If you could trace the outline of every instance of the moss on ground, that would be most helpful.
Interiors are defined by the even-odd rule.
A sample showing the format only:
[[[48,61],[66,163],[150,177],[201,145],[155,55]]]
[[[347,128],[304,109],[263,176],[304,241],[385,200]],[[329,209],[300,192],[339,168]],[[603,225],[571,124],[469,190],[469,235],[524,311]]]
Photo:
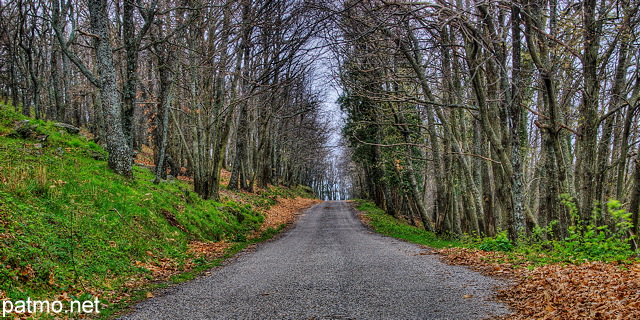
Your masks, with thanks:
[[[192,278],[195,273],[221,262],[197,259],[188,250],[190,241],[224,241],[231,242],[227,255],[237,252],[249,244],[263,239],[247,240],[260,226],[264,219],[261,209],[273,204],[275,197],[289,197],[308,193],[304,189],[272,188],[260,194],[244,194],[239,196],[246,204],[229,201],[223,203],[202,199],[192,192],[192,186],[187,182],[175,180],[156,185],[152,183],[153,173],[141,166],[134,166],[134,179],[128,179],[113,173],[107,167],[107,153],[98,145],[80,134],[72,134],[50,122],[24,118],[11,107],[0,103],[0,298],[20,299],[53,299],[61,295],[88,299],[97,295],[104,295],[103,303],[108,307],[126,297],[140,296],[140,286],[130,286],[132,279],[152,279],[152,271],[147,267],[169,261],[174,269],[186,271],[182,276],[173,276],[176,281]],[[15,126],[27,119],[30,135],[16,133]]]

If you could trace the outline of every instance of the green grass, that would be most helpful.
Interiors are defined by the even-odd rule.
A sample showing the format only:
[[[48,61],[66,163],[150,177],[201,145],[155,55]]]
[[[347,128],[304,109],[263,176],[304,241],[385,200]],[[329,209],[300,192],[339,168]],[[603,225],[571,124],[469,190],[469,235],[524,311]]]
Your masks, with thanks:
[[[377,207],[373,203],[362,200],[357,200],[357,209],[363,212],[368,219],[373,230],[381,234],[404,240],[410,242],[420,244],[434,248],[443,248],[447,247],[458,246],[460,243],[454,240],[440,238],[436,235],[421,228],[410,225],[404,221],[397,219],[392,216],[387,214],[381,209]]]
[[[268,240],[280,233],[287,225],[283,225],[277,229],[267,228],[259,237],[251,239],[245,242],[234,243],[225,253],[221,258],[215,259],[210,261],[202,260],[196,260],[197,265],[189,270],[172,276],[169,282],[152,282],[134,291],[130,297],[115,304],[100,313],[98,319],[110,319],[127,309],[136,302],[146,299],[146,293],[155,290],[168,287],[171,284],[177,284],[194,279],[204,271],[221,265],[227,259],[233,256],[243,250],[250,245]]]
[[[278,188],[266,190],[263,195],[242,195],[249,204],[243,205],[231,201],[222,203],[202,199],[192,192],[192,185],[181,181],[172,181],[156,185],[152,184],[153,175],[149,170],[138,166],[134,166],[134,179],[128,179],[115,174],[108,169],[106,161],[107,154],[100,146],[80,135],[70,134],[48,122],[30,119],[38,136],[49,135],[44,142],[31,138],[23,138],[13,130],[16,122],[25,119],[11,107],[0,103],[0,296],[13,300],[30,299],[52,299],[59,294],[66,293],[77,297],[95,295],[106,300],[116,301],[124,294],[131,295],[134,301],[141,288],[126,288],[124,284],[133,279],[151,279],[151,271],[141,266],[156,261],[172,261],[183,274],[173,280],[180,281],[191,278],[201,271],[220,263],[220,261],[193,260],[193,256],[187,252],[189,241],[215,241],[226,240],[234,243],[227,255],[231,255],[253,242],[262,240],[276,233],[268,234],[259,239],[247,240],[250,234],[259,228],[264,218],[256,206],[269,207],[269,199],[280,196],[292,196],[303,191]],[[131,302],[106,304],[116,311]],[[196,261],[195,268],[187,262]]]
[[[515,265],[542,265],[556,263],[565,263],[578,264],[588,261],[596,261],[626,263],[632,263],[637,260],[638,253],[632,250],[628,241],[625,236],[629,227],[628,214],[621,211],[619,203],[615,201],[609,201],[609,210],[619,222],[616,229],[610,229],[606,226],[597,227],[589,225],[579,224],[569,229],[569,237],[562,240],[548,240],[551,236],[551,226],[547,230],[535,229],[532,235],[521,237],[519,242],[514,244],[508,237],[506,231],[500,232],[494,237],[483,237],[464,235],[458,240],[446,239],[440,237],[419,227],[411,226],[406,222],[387,214],[370,202],[362,200],[357,200],[357,209],[363,212],[368,219],[374,231],[382,234],[435,248],[454,247],[477,249],[485,251],[497,251],[504,252],[504,258]]]

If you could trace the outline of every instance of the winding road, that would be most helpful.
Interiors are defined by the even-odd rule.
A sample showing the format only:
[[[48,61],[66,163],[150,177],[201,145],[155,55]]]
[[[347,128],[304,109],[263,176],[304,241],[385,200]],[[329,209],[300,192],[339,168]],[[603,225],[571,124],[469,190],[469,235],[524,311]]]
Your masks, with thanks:
[[[155,297],[137,304],[131,313],[119,319],[341,319],[481,319],[509,313],[506,306],[490,300],[494,286],[503,285],[501,281],[483,276],[464,267],[447,265],[420,246],[376,234],[367,229],[358,219],[347,202],[323,202],[305,211],[294,227],[275,240],[260,245],[253,251],[242,253],[226,266],[213,269],[210,275],[166,289]]]

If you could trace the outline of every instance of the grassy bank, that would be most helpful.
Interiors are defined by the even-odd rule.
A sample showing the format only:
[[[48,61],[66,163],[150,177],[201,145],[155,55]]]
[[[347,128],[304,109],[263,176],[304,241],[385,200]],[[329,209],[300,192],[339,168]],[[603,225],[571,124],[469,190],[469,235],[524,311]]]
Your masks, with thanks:
[[[127,179],[112,173],[107,167],[105,151],[82,134],[74,134],[49,122],[32,119],[18,131],[15,126],[25,119],[10,107],[0,104],[0,299],[23,300],[29,298],[67,301],[100,299],[102,308],[118,309],[134,299],[146,296],[154,281],[163,280],[181,281],[192,277],[200,271],[213,266],[248,245],[274,235],[278,230],[271,228],[258,232],[264,220],[264,209],[275,204],[278,197],[311,196],[303,189],[288,189],[276,187],[254,194],[226,192],[222,202],[205,201],[192,192],[190,183],[178,180],[164,181],[158,185],[152,184],[153,174],[143,166],[134,166],[134,179]],[[206,254],[210,243],[220,244],[210,248],[216,254]]]
[[[629,221],[629,214],[620,209],[620,204],[615,201],[608,202],[608,212],[617,222],[615,227],[602,226],[598,227],[591,225],[579,223],[567,230],[568,235],[565,239],[553,240],[552,226],[545,229],[535,228],[531,234],[520,237],[519,242],[513,243],[508,237],[506,232],[500,232],[494,237],[482,237],[466,235],[461,236],[454,240],[440,237],[419,227],[413,226],[404,221],[386,214],[372,203],[364,200],[356,200],[357,207],[376,232],[434,248],[457,247],[486,251],[503,252],[515,262],[519,262],[525,265],[533,264],[566,263],[580,263],[586,261],[594,261],[628,263],[634,262],[638,254],[633,248],[628,236],[631,225]],[[568,200],[564,202],[571,208],[571,204]],[[635,240],[635,236],[630,239]]]
[[[637,319],[640,315],[640,263],[635,252],[631,248],[626,232],[628,228],[628,217],[615,200],[609,203],[609,212],[618,222],[615,228],[595,227],[585,224],[579,224],[569,229],[567,238],[560,240],[549,240],[551,229],[537,229],[517,243],[512,243],[503,231],[494,237],[480,237],[464,236],[455,241],[440,239],[431,233],[388,215],[369,202],[357,200],[356,205],[362,219],[379,233],[435,248],[441,248],[436,250],[447,263],[466,266],[486,274],[511,278],[510,286],[498,290],[498,298],[509,305],[515,312],[504,319]]]
[[[408,222],[396,218],[387,214],[381,209],[377,207],[373,203],[363,200],[356,200],[356,207],[361,213],[361,218],[375,231],[381,234],[405,240],[414,243],[425,245],[434,248],[442,248],[462,245],[457,240],[445,239],[423,229],[409,224]]]

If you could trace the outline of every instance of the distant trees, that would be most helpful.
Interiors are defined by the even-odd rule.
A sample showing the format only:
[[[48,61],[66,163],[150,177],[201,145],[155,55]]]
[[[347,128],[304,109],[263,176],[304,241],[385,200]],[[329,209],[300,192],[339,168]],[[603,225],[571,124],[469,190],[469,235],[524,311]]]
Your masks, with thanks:
[[[509,230],[513,238],[536,226],[553,226],[555,235],[560,237],[575,221],[560,200],[570,198],[576,203],[581,220],[598,224],[614,224],[605,212],[608,199],[620,199],[637,218],[637,183],[632,181],[637,174],[638,126],[638,51],[635,45],[639,28],[638,3],[630,1],[586,1],[578,3],[559,1],[526,1],[468,3],[451,1],[423,2],[383,1],[345,2],[331,11],[344,13],[332,21],[340,30],[343,43],[335,52],[341,57],[343,94],[340,102],[348,118],[344,133],[353,150],[353,159],[362,169],[354,179],[360,196],[371,198],[390,213],[405,212],[436,232],[458,234],[465,232],[492,235],[499,230]]]
[[[194,191],[204,198],[219,199],[220,171],[225,167],[233,172],[229,188],[238,185],[247,190],[272,184],[313,184],[325,162],[326,120],[320,116],[320,101],[311,81],[313,52],[309,44],[319,25],[303,1],[222,0],[218,1],[178,0],[65,1],[20,0],[0,3],[0,98],[9,100],[25,114],[86,127],[95,134],[95,141],[104,144],[109,152],[109,166],[117,173],[131,177],[134,154],[150,146],[157,164],[155,183],[167,178],[167,168],[173,175],[186,174],[194,179]]]

